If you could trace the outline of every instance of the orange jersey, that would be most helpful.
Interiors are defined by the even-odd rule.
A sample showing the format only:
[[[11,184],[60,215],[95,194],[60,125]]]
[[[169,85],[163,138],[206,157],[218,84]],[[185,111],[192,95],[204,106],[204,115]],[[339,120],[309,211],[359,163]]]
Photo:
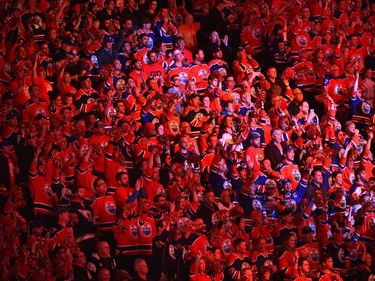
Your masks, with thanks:
[[[263,44],[263,40],[264,24],[259,20],[258,19],[256,23],[249,26],[244,27],[240,34],[240,39],[242,44],[247,43],[250,45],[246,48],[246,52],[247,52],[253,55],[261,52],[264,48]]]
[[[325,90],[332,99],[336,104],[343,104],[348,92],[348,90],[346,87],[345,81],[342,79],[330,79],[328,85]]]
[[[114,199],[112,196],[104,195],[94,199],[93,203],[91,204],[91,208],[93,212],[95,222],[98,226],[99,231],[107,232],[112,231],[113,225],[115,223],[116,219],[116,207]]]
[[[42,114],[43,115],[47,118],[49,115],[48,104],[42,101],[35,103],[33,103],[29,101],[29,102],[26,103],[22,111],[22,117],[24,121],[29,122],[32,124],[35,124],[35,118],[38,114]]]
[[[114,236],[116,240],[117,244],[117,249],[124,255],[139,255],[139,244],[138,246],[139,236],[137,224],[137,219],[133,218],[130,219],[121,219],[117,221],[113,228]]]
[[[260,171],[260,163],[264,158],[264,149],[260,148],[256,148],[252,146],[251,146],[247,148],[246,153],[245,160],[246,158],[246,163],[252,163],[255,165],[253,166],[254,172],[254,177],[257,177]]]
[[[197,64],[194,62],[190,64],[190,68],[191,76],[196,82],[196,89],[199,90],[203,90],[207,88],[208,86],[208,84],[207,79],[210,73],[210,72],[209,68],[207,64],[203,62],[201,64]]]
[[[301,179],[301,173],[300,173],[298,165],[292,164],[287,164],[283,162],[277,166],[277,170],[280,174],[283,180],[287,178],[291,180],[292,186],[292,190],[294,190],[298,187],[297,186]]]
[[[142,255],[147,255],[151,256],[152,254],[152,242],[153,238],[157,235],[155,220],[151,217],[146,214],[141,214],[137,221],[138,233],[138,237],[139,253]]]

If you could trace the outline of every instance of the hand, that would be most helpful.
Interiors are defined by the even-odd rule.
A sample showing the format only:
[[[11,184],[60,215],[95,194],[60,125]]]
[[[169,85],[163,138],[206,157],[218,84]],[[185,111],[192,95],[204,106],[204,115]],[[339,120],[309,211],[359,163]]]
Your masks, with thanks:
[[[370,142],[373,138],[373,132],[369,132],[368,135],[368,139]]]
[[[348,151],[352,148],[353,144],[352,146],[352,143],[350,143],[346,146],[345,150]]]
[[[219,155],[223,155],[224,149],[221,143],[218,143],[215,148],[215,153]]]
[[[226,47],[227,45],[228,47],[228,37],[226,34],[222,40],[222,41]]]
[[[175,204],[176,203],[172,202],[170,204],[170,213],[172,214],[175,210]]]
[[[115,29],[118,30],[121,28],[119,22],[117,20],[113,20],[112,23]]]
[[[218,37],[217,36],[216,43],[219,47],[221,44],[221,39]]]

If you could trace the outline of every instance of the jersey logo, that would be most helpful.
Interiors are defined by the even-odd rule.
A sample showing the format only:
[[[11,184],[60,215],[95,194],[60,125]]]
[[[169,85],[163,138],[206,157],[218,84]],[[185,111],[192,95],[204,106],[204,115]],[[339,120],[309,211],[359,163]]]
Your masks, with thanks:
[[[149,60],[147,56],[147,51],[143,56],[143,60],[144,64],[148,64],[149,62]]]
[[[91,211],[82,209],[78,209],[77,211],[90,222],[93,222],[93,216]]]
[[[107,213],[111,215],[115,215],[116,209],[116,208],[115,204],[111,201],[106,201],[104,205],[104,208]]]
[[[172,133],[176,134],[176,132],[177,134],[179,130],[179,126],[178,124],[175,120],[171,120],[169,123],[169,127]]]
[[[371,108],[369,104],[367,102],[363,101],[361,105],[361,109],[364,114],[370,114]]]
[[[138,230],[136,225],[132,224],[130,224],[129,227],[131,236],[135,238],[138,237]]]
[[[293,169],[292,172],[293,179],[297,182],[299,182],[301,179],[301,175],[299,171],[300,170]]]
[[[254,210],[262,210],[262,205],[260,201],[256,199],[255,198],[252,202],[252,206]]]
[[[186,84],[188,80],[188,74],[185,72],[180,72],[178,75],[179,78],[182,84]]]
[[[230,239],[226,239],[222,242],[221,246],[222,244],[222,249],[224,254],[227,255],[229,255],[231,252],[231,241]]]
[[[252,30],[252,34],[253,38],[257,39],[261,39],[261,31],[260,29],[256,27],[257,28],[253,28]]]
[[[354,248],[352,251],[351,249],[349,256],[350,256],[350,260],[355,261],[356,261],[358,257],[357,252]]]
[[[95,99],[90,97],[87,99],[87,104],[95,103]]]
[[[44,116],[46,116],[46,112],[44,108],[38,107],[35,111],[35,115],[36,117],[39,113],[40,114]]]
[[[343,86],[340,84],[336,84],[334,88],[334,93],[342,95],[343,93]]]
[[[296,41],[299,46],[304,47],[307,45],[307,41],[306,37],[302,35],[299,35],[296,37]]]
[[[140,228],[142,235],[146,237],[150,237],[152,233],[152,228],[150,223],[146,222],[140,227]]]
[[[342,248],[340,248],[338,252],[338,259],[339,259],[341,263],[345,263],[345,256],[344,249]]]
[[[149,36],[148,39],[147,48],[152,49],[153,49],[154,42],[151,36]]]
[[[226,189],[231,189],[232,187],[231,183],[227,180],[225,180],[225,182],[223,184],[223,188]]]
[[[74,196],[72,192],[69,188],[63,187],[62,191],[61,192],[61,198],[62,198],[69,201],[70,200],[74,198]]]
[[[125,84],[126,84],[124,79],[118,79],[115,85],[115,88],[120,91],[123,92],[121,91],[125,91],[126,87]]]
[[[355,179],[355,174],[354,173],[350,173],[349,178],[350,182],[353,183]]]
[[[352,59],[351,57],[352,61],[357,62],[362,62],[362,57],[358,54],[353,54]]]
[[[269,245],[273,245],[273,237],[270,235],[269,235],[265,237],[266,241],[266,244]]]
[[[92,55],[91,57],[91,61],[92,63],[95,68],[99,68],[99,66],[98,59],[96,55]]]
[[[206,69],[200,69],[198,72],[198,76],[203,76],[203,77],[207,75],[207,73]]]

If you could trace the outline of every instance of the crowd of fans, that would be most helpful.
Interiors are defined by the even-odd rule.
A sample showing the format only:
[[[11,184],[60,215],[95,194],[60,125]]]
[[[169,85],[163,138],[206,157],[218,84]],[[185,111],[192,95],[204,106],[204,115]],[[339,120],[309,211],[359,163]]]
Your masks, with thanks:
[[[0,2],[0,135],[0,280],[101,280],[325,280],[374,280],[375,226],[375,176],[372,141],[374,137],[375,3],[364,0],[204,0],[180,1],[108,0],[102,1],[6,0]]]

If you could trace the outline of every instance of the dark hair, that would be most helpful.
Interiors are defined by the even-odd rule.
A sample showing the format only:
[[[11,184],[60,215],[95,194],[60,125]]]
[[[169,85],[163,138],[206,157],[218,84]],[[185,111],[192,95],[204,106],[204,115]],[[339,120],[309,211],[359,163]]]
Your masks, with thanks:
[[[151,54],[154,53],[156,54],[156,51],[155,50],[151,50],[147,52],[147,58],[149,59]]]
[[[322,171],[318,168],[314,168],[312,172],[311,173],[311,177],[314,177],[317,172],[321,172]]]
[[[304,261],[308,261],[310,260],[306,257],[302,257],[298,259],[298,266],[301,267],[302,266]]]
[[[355,179],[358,180],[358,178],[361,172],[366,170],[362,167],[361,167],[359,168],[355,171]]]
[[[342,172],[340,171],[334,171],[332,174],[332,179],[336,179],[337,175],[342,174]]]
[[[174,43],[175,45],[180,41],[185,39],[181,36],[179,36],[175,38]]]
[[[193,57],[194,59],[197,54],[198,56],[199,51],[204,51],[202,49],[198,48],[199,49],[195,49],[193,53]]]
[[[158,220],[155,225],[156,227],[156,229],[163,227],[163,222],[165,222],[165,220],[161,219],[162,220]]]
[[[236,249],[238,245],[239,246],[242,242],[247,242],[242,238],[238,238],[234,240],[233,244],[233,248]]]
[[[127,176],[128,174],[129,173],[122,171],[120,173],[119,171],[116,175],[116,181],[119,181],[121,179],[122,175],[126,174]]]
[[[293,232],[289,232],[288,234],[284,236],[283,242],[282,244],[283,248],[289,248],[288,244],[287,246],[289,240],[291,237],[295,237],[296,239],[296,234]]]
[[[143,39],[143,37],[148,36],[148,34],[147,33],[143,33],[139,35],[138,38],[139,41]]]
[[[104,179],[100,177],[98,177],[94,180],[93,184],[95,191],[99,181],[102,180],[104,181]]]
[[[320,264],[322,264],[326,262],[327,260],[331,258],[331,257],[330,255],[326,253],[322,253],[320,257]]]
[[[157,194],[154,198],[154,203],[158,202],[160,197],[167,197],[163,194]]]

